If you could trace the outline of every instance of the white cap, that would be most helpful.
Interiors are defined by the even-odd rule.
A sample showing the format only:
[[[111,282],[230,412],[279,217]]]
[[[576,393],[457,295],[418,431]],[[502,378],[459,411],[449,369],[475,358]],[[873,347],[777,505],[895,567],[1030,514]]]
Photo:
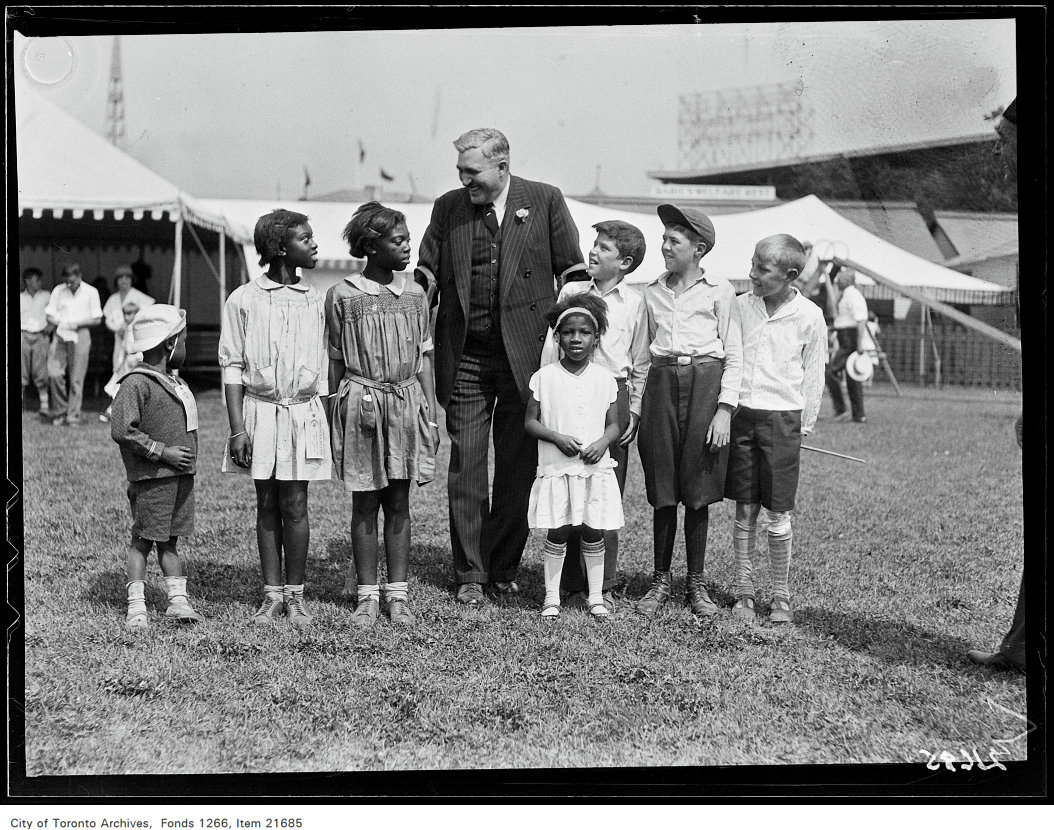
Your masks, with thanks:
[[[156,303],[140,310],[131,322],[132,341],[131,348],[132,352],[144,352],[157,346],[186,327],[186,311],[167,304]]]

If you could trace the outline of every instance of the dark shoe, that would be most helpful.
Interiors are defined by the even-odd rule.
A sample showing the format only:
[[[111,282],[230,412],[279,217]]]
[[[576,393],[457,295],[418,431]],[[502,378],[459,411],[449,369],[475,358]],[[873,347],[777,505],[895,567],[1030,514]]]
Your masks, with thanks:
[[[793,622],[794,616],[793,610],[789,600],[781,597],[774,597],[771,604],[769,619],[770,623],[789,623]]]
[[[744,595],[737,598],[737,600],[732,609],[732,616],[751,622],[757,621],[757,614],[755,608],[755,601],[754,597]]]
[[[669,599],[671,591],[671,578],[670,571],[654,571],[649,591],[637,602],[636,612],[650,618],[654,618],[659,611]]]
[[[850,420],[851,416],[849,412],[845,411],[843,412],[835,413],[831,419],[832,421],[837,422],[845,422]]]
[[[250,620],[255,624],[265,626],[273,626],[276,622],[276,618],[284,616],[285,610],[285,606],[283,598],[265,597],[260,607],[254,614]]]
[[[392,624],[404,626],[412,626],[416,621],[414,616],[410,610],[407,600],[403,599],[394,599],[387,602],[388,615]]]
[[[46,411],[38,411],[38,417],[39,421],[43,423],[47,423],[51,421],[51,415]]]
[[[519,593],[520,589],[515,581],[508,581],[506,582],[494,582],[494,588],[496,593],[504,595],[515,594]]]
[[[462,604],[472,606],[477,606],[482,604],[486,599],[480,583],[470,582],[459,585],[456,595],[457,601]]]
[[[380,616],[380,607],[379,602],[376,598],[370,597],[360,601],[351,616],[352,624],[358,629],[363,630],[371,628]]]
[[[1008,657],[1006,653],[1002,652],[986,652],[978,650],[970,650],[967,654],[968,658],[974,663],[980,666],[1002,671],[1013,671],[1025,673],[1025,664],[1017,662]]]
[[[694,573],[690,572],[687,576],[686,583],[686,594],[685,601],[695,616],[707,618],[719,614],[719,608],[711,599],[705,587],[702,573]]]
[[[863,424],[867,422],[867,420],[866,416],[862,416],[858,418],[852,418],[855,423]]]

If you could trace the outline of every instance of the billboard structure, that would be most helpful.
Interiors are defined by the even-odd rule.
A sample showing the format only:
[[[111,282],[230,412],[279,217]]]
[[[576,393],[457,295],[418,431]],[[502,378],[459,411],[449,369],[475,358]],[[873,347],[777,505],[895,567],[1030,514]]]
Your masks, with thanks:
[[[810,126],[812,111],[804,106],[801,85],[782,83],[683,95],[679,97],[678,139],[679,165],[682,170],[733,170],[763,167],[771,163],[801,158],[809,148],[814,134]]]

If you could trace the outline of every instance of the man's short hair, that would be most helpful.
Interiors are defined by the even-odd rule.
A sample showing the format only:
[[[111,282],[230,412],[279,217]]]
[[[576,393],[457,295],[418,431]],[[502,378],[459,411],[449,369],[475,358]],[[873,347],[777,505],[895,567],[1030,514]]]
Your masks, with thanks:
[[[23,270],[22,275],[22,279],[28,279],[34,276],[43,278],[43,273],[41,269],[34,266],[29,266]]]
[[[627,273],[631,273],[642,263],[646,250],[646,243],[644,235],[636,226],[621,220],[606,220],[593,225],[598,234],[605,234],[613,241],[621,257],[631,257],[633,262]]]
[[[788,234],[775,234],[761,240],[758,244],[758,253],[767,260],[771,262],[784,272],[790,269],[795,269],[800,277],[807,259],[807,255],[803,244],[794,237]]]
[[[498,162],[503,160],[508,161],[510,150],[508,140],[499,130],[492,128],[478,128],[466,132],[453,142],[456,150],[460,153],[472,148],[479,148],[484,158]]]

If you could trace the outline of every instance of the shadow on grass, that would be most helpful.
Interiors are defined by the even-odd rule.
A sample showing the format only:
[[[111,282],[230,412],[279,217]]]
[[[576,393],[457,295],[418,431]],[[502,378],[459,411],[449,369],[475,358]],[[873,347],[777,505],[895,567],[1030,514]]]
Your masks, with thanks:
[[[261,579],[259,569],[240,565],[201,563],[184,564],[184,572],[188,578],[188,592],[192,599],[238,602],[254,605],[259,601]],[[124,571],[114,571],[95,572],[82,598],[89,601],[102,603],[116,609],[125,609],[127,600],[127,579]],[[152,607],[165,607],[167,599],[163,577],[156,565],[156,560],[148,564],[145,592],[146,602]]]
[[[869,618],[822,609],[800,608],[795,610],[795,625],[822,638],[831,638],[849,650],[864,653],[887,662],[925,666],[936,664],[959,670],[965,665],[965,653],[972,646],[960,638],[934,633],[905,622],[886,618]]]

